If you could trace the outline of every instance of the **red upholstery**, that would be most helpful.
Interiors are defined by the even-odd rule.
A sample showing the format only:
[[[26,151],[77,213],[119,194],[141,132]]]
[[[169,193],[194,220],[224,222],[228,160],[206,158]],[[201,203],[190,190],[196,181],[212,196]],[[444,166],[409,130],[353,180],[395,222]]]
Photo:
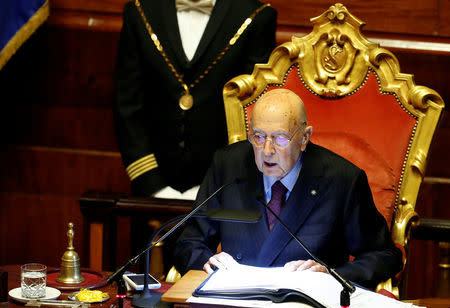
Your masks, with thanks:
[[[360,89],[351,95],[336,99],[330,99],[318,96],[309,91],[302,82],[298,68],[294,65],[291,71],[287,73],[285,85],[269,86],[267,91],[280,87],[287,88],[297,93],[305,104],[308,116],[309,125],[313,126],[314,130],[311,140],[317,144],[326,147],[351,161],[362,169],[366,171],[377,208],[383,215],[390,226],[392,218],[398,184],[402,175],[402,169],[416,121],[414,117],[401,107],[395,96],[390,93],[381,93],[375,73],[369,69],[367,79]],[[250,119],[253,104],[246,107],[247,118]]]
[[[378,208],[385,218],[389,226],[392,219],[395,197],[395,176],[392,169],[383,157],[366,142],[358,136],[349,133],[335,132],[318,132],[313,134],[314,138],[312,138],[314,142],[334,151],[352,162],[361,168],[364,169],[368,177],[370,186],[373,194],[374,201]]]

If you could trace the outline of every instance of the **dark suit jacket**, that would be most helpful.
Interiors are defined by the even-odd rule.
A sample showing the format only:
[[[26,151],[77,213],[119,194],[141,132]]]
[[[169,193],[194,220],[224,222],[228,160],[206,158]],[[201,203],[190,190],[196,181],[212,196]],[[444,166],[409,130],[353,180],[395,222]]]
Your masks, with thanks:
[[[275,45],[276,11],[270,7],[264,8],[254,19],[247,29],[225,55],[190,92],[194,99],[194,107],[187,111],[182,111],[177,103],[184,90],[156,48],[134,3],[130,2],[125,5],[123,18],[124,22],[120,36],[115,75],[115,127],[118,143],[125,167],[144,157],[154,153],[158,167],[150,170],[132,181],[132,192],[137,195],[149,195],[167,185],[182,191],[200,183],[210,163],[215,150],[227,144],[226,122],[222,97],[222,90],[225,82],[238,75],[252,72],[255,63],[265,63]],[[178,27],[174,0],[140,0],[143,10],[153,30],[157,35],[171,62],[179,73],[183,75],[187,86],[196,80],[224,49],[242,24],[262,3],[256,0],[217,0],[216,4],[193,59],[189,62],[184,53]]]
[[[375,207],[365,173],[360,169],[343,158],[322,147],[309,143],[302,157],[302,167],[297,181],[279,216],[300,238],[313,253],[348,279],[365,286],[372,287],[400,271],[402,266],[401,252],[393,243],[386,223]],[[257,224],[249,224],[226,222],[209,222],[205,219],[194,219],[186,227],[178,241],[175,256],[177,269],[183,273],[190,269],[201,269],[210,256],[214,254],[220,241],[223,251],[228,253],[240,263],[258,266],[283,266],[287,261],[312,259],[277,221],[271,233],[268,228],[264,199],[263,177],[255,165],[252,147],[248,141],[242,141],[217,152],[201,187],[197,200],[203,200],[220,186],[238,177],[246,177],[246,181],[228,186],[220,195],[209,202],[209,207],[217,207],[259,210],[264,216]],[[353,262],[348,262],[350,254],[356,258]]]

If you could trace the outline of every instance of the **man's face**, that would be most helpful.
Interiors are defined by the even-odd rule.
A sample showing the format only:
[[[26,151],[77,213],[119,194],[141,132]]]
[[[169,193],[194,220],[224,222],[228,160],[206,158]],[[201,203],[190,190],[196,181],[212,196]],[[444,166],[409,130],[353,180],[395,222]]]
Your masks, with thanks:
[[[251,133],[261,135],[267,137],[263,145],[259,146],[252,142],[256,164],[259,170],[267,176],[277,179],[281,179],[293,168],[299,157],[302,150],[302,144],[305,126],[297,121],[294,116],[290,115],[281,109],[276,109],[272,108],[272,110],[267,110],[253,114],[252,117]],[[293,139],[285,149],[274,145],[276,136],[282,136]]]

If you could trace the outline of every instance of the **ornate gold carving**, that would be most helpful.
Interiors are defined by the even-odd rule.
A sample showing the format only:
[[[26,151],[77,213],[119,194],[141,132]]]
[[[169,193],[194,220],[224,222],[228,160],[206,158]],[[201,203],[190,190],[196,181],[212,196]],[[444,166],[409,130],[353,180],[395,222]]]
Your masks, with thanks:
[[[314,25],[313,32],[307,36],[301,37],[293,37],[292,42],[301,48],[299,58],[302,62],[301,73],[308,87],[318,94],[327,97],[335,97],[344,96],[354,91],[361,83],[367,70],[367,66],[366,59],[370,50],[378,48],[378,44],[370,42],[361,35],[360,28],[364,23],[349,13],[343,5],[338,3],[318,17],[310,19]]]
[[[316,73],[314,76],[314,80],[325,85],[330,77],[336,80],[337,85],[350,84],[350,78],[348,74],[354,63],[357,50],[351,43],[350,39],[345,34],[341,34],[338,29],[334,29],[329,33],[323,34],[313,46],[315,54]],[[341,91],[337,90],[337,95],[339,95]]]
[[[247,98],[248,97],[252,94],[256,87],[256,83],[254,78],[250,75],[242,75],[237,78],[235,78],[230,81],[225,85],[224,90],[223,92],[224,96],[231,96],[236,95],[241,99]]]
[[[440,105],[444,106],[443,100],[441,96],[435,91],[427,87],[423,86],[414,86],[410,91],[411,102],[415,108],[425,109],[429,107],[429,101],[433,101]]]
[[[391,228],[392,236],[393,241],[398,244],[404,247],[408,245],[410,228],[412,223],[418,219],[418,214],[414,210],[415,204],[411,204],[405,197],[402,197],[397,207],[396,212],[394,216],[394,222]]]
[[[397,66],[399,66],[398,61],[394,55],[389,51],[383,48],[374,48],[370,50],[369,55],[369,60],[371,64],[377,67],[379,67],[382,60],[384,60],[388,58],[393,60],[396,62]]]
[[[286,43],[285,43],[277,47],[277,49],[284,49],[287,53],[290,59],[294,59],[300,56],[301,49],[299,45],[295,44],[293,44],[290,42]]]
[[[422,150],[418,150],[415,156],[411,165],[413,169],[419,172],[422,177],[424,176],[426,163],[426,155]]]
[[[314,23],[317,21],[325,18],[332,22],[343,22],[349,13],[347,9],[344,5],[340,3],[336,3],[335,5],[330,6],[330,8],[319,16],[315,18],[311,18],[311,22]]]

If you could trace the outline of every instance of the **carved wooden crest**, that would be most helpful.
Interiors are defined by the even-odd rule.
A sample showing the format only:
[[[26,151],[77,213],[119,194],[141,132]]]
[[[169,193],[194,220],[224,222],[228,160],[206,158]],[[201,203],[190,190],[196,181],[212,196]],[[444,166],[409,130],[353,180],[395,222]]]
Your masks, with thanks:
[[[366,51],[371,48],[377,48],[377,44],[369,42],[361,34],[360,29],[364,23],[349,13],[343,4],[338,4],[332,6],[321,15],[311,20],[314,25],[313,31],[308,35],[301,38],[293,37],[292,42],[300,45],[304,52],[299,55],[301,66],[301,72],[309,86],[312,90],[320,95],[331,97],[342,96],[352,92],[361,84],[364,73],[367,69],[366,60],[368,56]]]

